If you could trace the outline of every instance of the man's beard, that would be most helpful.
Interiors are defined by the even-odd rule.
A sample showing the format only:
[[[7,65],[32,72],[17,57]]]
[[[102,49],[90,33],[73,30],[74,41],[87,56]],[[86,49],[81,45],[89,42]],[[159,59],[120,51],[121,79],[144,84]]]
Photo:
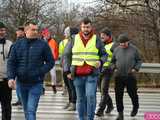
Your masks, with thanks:
[[[2,39],[6,37],[6,35],[2,34],[0,35],[0,39]]]

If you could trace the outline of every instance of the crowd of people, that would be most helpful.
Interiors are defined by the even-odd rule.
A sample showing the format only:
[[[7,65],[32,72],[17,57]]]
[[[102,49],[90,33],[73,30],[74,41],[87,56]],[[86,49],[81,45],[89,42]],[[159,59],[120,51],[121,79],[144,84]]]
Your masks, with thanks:
[[[109,94],[109,85],[111,78],[115,78],[115,92],[116,106],[118,114],[116,120],[124,120],[123,109],[124,109],[123,100],[124,88],[126,87],[133,106],[130,116],[134,117],[138,113],[139,101],[137,91],[137,85],[135,73],[139,71],[142,63],[138,48],[130,42],[131,40],[126,33],[120,34],[116,43],[113,39],[112,31],[108,27],[104,27],[99,33],[99,36],[93,29],[93,22],[88,18],[84,18],[80,23],[80,29],[72,27],[67,27],[64,31],[64,39],[58,44],[51,34],[50,30],[47,28],[42,29],[40,33],[38,30],[38,25],[32,21],[26,22],[24,26],[20,26],[16,31],[16,42],[12,43],[11,41],[6,39],[7,26],[2,22],[0,22],[0,96],[0,100],[2,112],[2,120],[11,120],[12,105],[21,105],[23,108],[25,120],[36,120],[36,114],[40,97],[45,91],[44,80],[46,73],[50,72],[51,78],[51,84],[54,95],[57,93],[56,82],[57,81],[55,65],[55,61],[60,58],[60,64],[62,68],[64,85],[67,89],[68,95],[68,101],[63,109],[70,111],[74,111],[77,110],[79,120],[94,120],[95,114],[99,117],[103,116],[105,111],[106,114],[110,114],[114,108],[113,102],[111,97]],[[99,88],[101,95],[99,106],[96,112],[96,96],[97,88]],[[17,97],[17,102],[12,104],[11,105],[12,93],[12,89],[16,89]]]

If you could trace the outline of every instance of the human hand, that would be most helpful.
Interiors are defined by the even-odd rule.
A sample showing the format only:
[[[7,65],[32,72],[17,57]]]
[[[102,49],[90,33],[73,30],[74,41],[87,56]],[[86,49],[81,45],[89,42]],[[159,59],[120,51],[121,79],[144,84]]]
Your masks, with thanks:
[[[101,66],[101,62],[99,61],[97,61],[96,64],[96,68],[99,68]]]
[[[10,89],[11,88],[14,89],[15,87],[15,80],[11,79],[8,81],[8,85]]]
[[[72,80],[72,77],[70,72],[68,75],[67,73],[67,78],[71,80]]]

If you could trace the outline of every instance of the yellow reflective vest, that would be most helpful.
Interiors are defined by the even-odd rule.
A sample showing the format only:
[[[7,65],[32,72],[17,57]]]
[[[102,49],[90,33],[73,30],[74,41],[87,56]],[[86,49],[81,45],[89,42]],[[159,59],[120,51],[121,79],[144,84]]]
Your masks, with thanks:
[[[99,61],[98,50],[96,47],[96,35],[93,35],[91,39],[87,42],[86,46],[84,46],[83,41],[81,39],[79,34],[78,33],[75,37],[74,44],[72,50],[72,65],[81,66],[83,66],[85,62],[86,63],[94,67],[96,67],[96,61]]]
[[[64,52],[65,47],[68,42],[68,39],[65,39],[59,43],[59,56],[62,56]]]
[[[110,43],[105,45],[105,48],[108,55],[107,62],[106,61],[103,65],[104,67],[108,67],[110,65],[112,58],[112,54],[111,50],[110,50],[113,44],[113,42]]]

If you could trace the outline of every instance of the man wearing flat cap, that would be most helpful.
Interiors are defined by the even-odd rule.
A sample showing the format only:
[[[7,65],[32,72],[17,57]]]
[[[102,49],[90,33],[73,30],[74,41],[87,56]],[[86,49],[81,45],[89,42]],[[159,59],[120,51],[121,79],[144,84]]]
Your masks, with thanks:
[[[7,67],[6,62],[7,64],[7,59],[8,55],[12,42],[8,40],[6,40],[6,27],[4,23],[2,22],[0,22],[0,100],[2,112],[2,120],[11,120],[11,90],[8,86],[7,75],[6,71]]]
[[[117,110],[119,114],[116,120],[123,120],[123,109],[124,111],[123,100],[124,89],[126,86],[127,90],[127,91],[132,102],[133,108],[130,115],[132,117],[136,116],[139,106],[139,102],[137,92],[137,83],[135,75],[135,72],[138,72],[140,68],[142,63],[137,47],[130,43],[130,39],[129,39],[127,34],[125,32],[124,34],[120,34],[118,38],[119,44],[119,46],[114,50],[113,55],[112,62],[114,67],[115,77],[115,93]]]

